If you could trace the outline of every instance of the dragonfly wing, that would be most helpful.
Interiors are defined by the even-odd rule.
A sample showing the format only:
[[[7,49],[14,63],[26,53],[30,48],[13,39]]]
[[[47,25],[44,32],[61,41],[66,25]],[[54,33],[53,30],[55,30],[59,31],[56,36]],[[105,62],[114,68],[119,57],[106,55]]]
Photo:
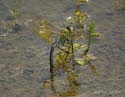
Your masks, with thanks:
[[[60,34],[61,30],[61,29],[50,22],[39,16],[29,13],[27,15],[27,19],[31,21],[30,24],[33,28],[36,32],[38,30],[39,32],[39,29],[42,29],[42,26],[45,26],[46,30],[53,32],[56,34]],[[35,28],[36,29],[34,29],[34,28]]]
[[[29,27],[31,31],[36,32],[43,38],[50,41],[52,43],[54,43],[55,39],[56,38],[60,36],[62,30],[58,27],[51,23],[39,16],[37,16],[33,14],[29,13],[31,14],[27,14],[27,18],[26,16],[27,20],[31,21],[29,23]]]

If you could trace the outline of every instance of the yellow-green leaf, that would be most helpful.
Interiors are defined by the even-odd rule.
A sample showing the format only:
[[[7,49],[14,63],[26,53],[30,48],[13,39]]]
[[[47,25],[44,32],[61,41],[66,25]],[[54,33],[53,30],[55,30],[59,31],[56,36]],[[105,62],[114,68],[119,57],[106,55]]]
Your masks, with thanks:
[[[75,61],[80,65],[84,65],[85,61],[85,60],[80,58],[76,58]]]
[[[76,48],[80,47],[80,44],[76,43],[75,44],[74,42],[73,47]]]
[[[88,2],[88,0],[80,0],[80,2]]]

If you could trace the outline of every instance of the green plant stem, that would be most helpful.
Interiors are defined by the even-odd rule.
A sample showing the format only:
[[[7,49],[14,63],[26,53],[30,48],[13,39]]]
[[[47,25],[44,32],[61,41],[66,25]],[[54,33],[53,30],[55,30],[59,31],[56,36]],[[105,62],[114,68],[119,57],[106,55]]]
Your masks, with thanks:
[[[67,54],[65,58],[66,61],[68,56],[69,56],[69,52],[72,45],[71,43],[68,49]]]
[[[57,45],[58,48],[66,53],[72,53],[65,50],[58,46]]]
[[[84,57],[88,52],[90,48],[91,42],[91,41],[89,40],[87,49],[85,51],[83,55]]]
[[[72,48],[72,53],[74,53],[73,42],[73,40],[71,40]]]

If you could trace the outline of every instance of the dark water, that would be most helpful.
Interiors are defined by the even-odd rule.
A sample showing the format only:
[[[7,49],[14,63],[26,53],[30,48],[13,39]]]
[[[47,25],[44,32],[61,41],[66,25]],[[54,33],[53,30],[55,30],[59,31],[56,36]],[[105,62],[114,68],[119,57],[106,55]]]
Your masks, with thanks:
[[[77,76],[71,76],[71,79],[67,79],[66,75],[63,71],[59,71],[62,73],[57,73],[54,79],[55,83],[53,85],[53,81],[50,81],[49,66],[49,56],[50,44],[49,44],[31,31],[29,30],[27,20],[31,20],[25,17],[25,13],[31,13],[32,15],[41,16],[51,22],[58,26],[63,28],[65,21],[66,17],[73,16],[73,13],[75,6],[71,0],[25,0],[23,6],[22,4],[22,9],[23,13],[22,18],[20,18],[18,22],[22,25],[22,30],[17,33],[13,33],[11,30],[6,37],[0,36],[0,93],[0,97],[125,97],[125,54],[125,6],[123,6],[123,0],[119,0],[119,2],[116,0],[91,0],[86,4],[82,4],[81,9],[85,12],[87,12],[90,16],[96,23],[96,31],[101,33],[104,36],[99,39],[96,39],[94,44],[92,44],[91,48],[91,52],[98,58],[91,63],[94,64],[98,73],[97,75],[93,75],[90,68],[87,65],[79,68],[81,70],[77,71],[76,70]],[[5,22],[5,26],[8,22],[11,26],[11,23],[7,17],[10,16],[9,11],[5,5],[0,0],[0,20]],[[13,0],[6,0],[11,8],[13,4]],[[4,29],[0,29],[0,35],[5,33]],[[75,83],[72,85],[68,84],[70,83]],[[10,30],[13,27],[9,26]]]

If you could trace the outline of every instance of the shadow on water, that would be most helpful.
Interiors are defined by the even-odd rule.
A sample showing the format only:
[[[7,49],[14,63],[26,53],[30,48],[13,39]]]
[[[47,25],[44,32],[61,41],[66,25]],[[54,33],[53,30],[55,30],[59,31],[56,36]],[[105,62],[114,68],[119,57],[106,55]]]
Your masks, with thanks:
[[[65,71],[63,70],[68,68],[59,69],[59,67],[57,71],[58,71],[58,74],[60,70],[64,72],[60,72],[63,73],[64,73],[64,75],[60,77],[64,78],[58,82],[57,80],[59,80],[55,77],[57,77],[55,74],[56,71],[52,70],[55,68],[51,69],[52,71],[50,73],[50,81],[48,85],[50,85],[50,89],[52,92],[52,94],[44,97],[50,97],[48,96],[55,97],[57,96],[62,97],[70,97],[74,96],[78,94],[78,90],[79,84],[77,80],[78,76],[78,73],[76,72],[72,72],[71,68],[69,72],[69,70],[67,71]],[[47,81],[44,81],[43,88],[45,89]],[[62,86],[60,87],[60,85],[63,85],[63,88]],[[77,70],[79,69],[75,70],[75,71],[79,71]],[[58,88],[59,86],[60,88]]]
[[[81,67],[77,66],[72,66],[74,67],[70,66],[64,67],[55,66],[51,68],[50,74],[50,78],[49,80],[45,80],[44,79],[43,84],[42,86],[43,90],[47,90],[47,91],[51,90],[50,96],[48,92],[47,95],[43,97],[69,97],[76,96],[79,92],[79,88],[81,84],[81,83],[78,82],[79,74],[80,70],[79,68]],[[96,69],[94,65],[92,65],[90,61],[87,61],[86,64],[87,65],[89,66],[92,72],[92,74],[95,74],[93,75],[97,74],[96,71]]]

